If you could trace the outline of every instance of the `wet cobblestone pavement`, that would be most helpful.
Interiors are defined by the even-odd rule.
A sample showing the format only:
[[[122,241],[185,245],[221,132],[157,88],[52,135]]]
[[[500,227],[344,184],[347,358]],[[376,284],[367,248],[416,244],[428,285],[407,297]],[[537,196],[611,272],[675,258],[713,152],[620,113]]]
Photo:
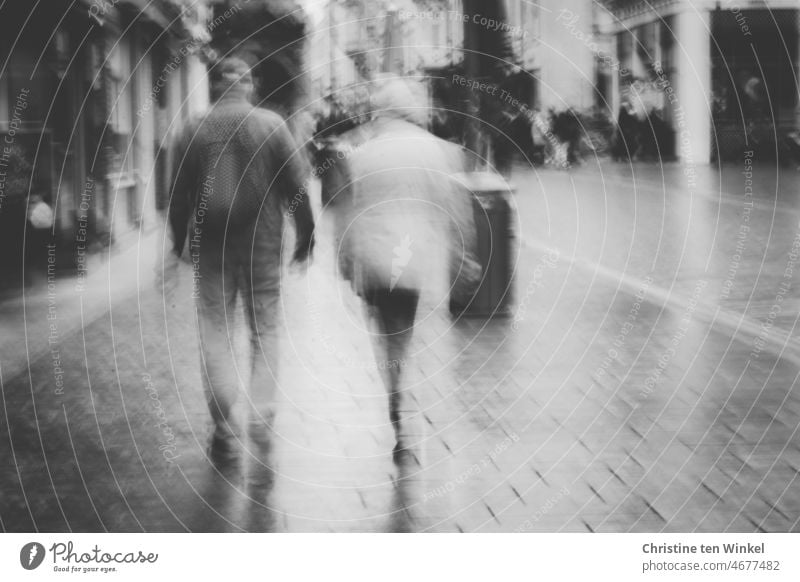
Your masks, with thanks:
[[[452,320],[442,307],[424,306],[415,336],[403,404],[403,428],[413,446],[396,463],[385,397],[358,300],[336,276],[324,216],[319,255],[306,275],[287,274],[283,294],[283,331],[277,435],[268,460],[244,456],[241,465],[214,467],[206,453],[210,427],[202,389],[188,264],[175,303],[164,303],[151,281],[155,236],[133,252],[116,256],[82,296],[63,277],[52,296],[58,317],[50,321],[47,288],[32,289],[25,302],[9,297],[1,307],[10,332],[3,338],[0,520],[5,531],[800,531],[800,397],[796,340],[799,274],[786,275],[798,226],[797,174],[762,171],[749,213],[745,209],[740,168],[701,172],[696,196],[687,195],[680,167],[587,166],[572,172],[518,170],[514,176],[519,227],[514,310],[510,318]],[[57,323],[56,342],[48,343],[53,321]],[[63,391],[56,384],[57,368],[63,372]],[[750,227],[742,245],[742,224]]]

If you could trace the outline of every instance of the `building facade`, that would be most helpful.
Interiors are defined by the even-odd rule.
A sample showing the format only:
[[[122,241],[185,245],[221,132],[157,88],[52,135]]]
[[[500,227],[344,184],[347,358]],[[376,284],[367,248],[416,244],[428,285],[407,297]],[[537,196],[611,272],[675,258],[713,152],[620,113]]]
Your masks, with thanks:
[[[549,10],[527,8],[530,16],[524,23],[527,33],[525,38],[530,40],[524,62],[526,69],[534,71],[538,81],[537,98],[534,104],[541,111],[573,109],[586,112],[595,104],[596,66],[596,52],[594,45],[598,36],[595,25],[594,2],[590,0],[565,0]],[[522,1],[523,6],[529,3]]]
[[[205,13],[201,4],[134,0],[99,0],[75,2],[52,0],[47,6],[19,1],[4,4],[1,28],[3,67],[0,76],[0,134],[10,150],[8,176],[14,176],[13,188],[3,189],[0,211],[6,256],[25,257],[24,240],[32,241],[34,232],[25,216],[35,201],[42,200],[53,210],[54,220],[48,237],[55,248],[58,268],[81,269],[89,251],[126,240],[132,234],[156,225],[156,211],[166,205],[169,172],[168,153],[170,139],[180,122],[209,103],[203,53]],[[20,266],[6,264],[7,271]]]
[[[618,0],[603,2],[607,13],[604,32],[614,38],[613,73],[610,106],[614,112],[627,100],[638,106],[658,110],[675,133],[675,156],[683,162],[702,164],[717,160],[722,161],[741,159],[742,152],[756,148],[765,156],[779,150],[782,137],[797,127],[798,6],[795,0],[776,0],[766,3],[759,0],[663,0],[659,1]]]

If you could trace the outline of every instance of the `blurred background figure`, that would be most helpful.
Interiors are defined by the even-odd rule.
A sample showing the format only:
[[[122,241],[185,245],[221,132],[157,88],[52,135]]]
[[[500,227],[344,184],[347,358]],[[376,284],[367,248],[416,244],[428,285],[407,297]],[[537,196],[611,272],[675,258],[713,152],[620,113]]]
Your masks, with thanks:
[[[617,124],[617,129],[613,144],[612,155],[615,161],[635,160],[639,154],[641,146],[640,124],[633,107],[629,101],[624,101],[621,105],[619,110]]]
[[[580,122],[574,110],[569,109],[556,113],[551,113],[551,130],[561,144],[558,164],[564,167],[580,162],[579,146],[581,142],[582,134],[582,130]]]
[[[747,119],[756,120],[768,115],[767,98],[763,81],[759,76],[752,72],[743,72],[740,76],[741,80],[741,94],[743,95],[742,104],[743,112]]]
[[[276,334],[281,273],[281,251],[283,222],[286,209],[296,225],[297,239],[294,261],[303,263],[312,254],[314,221],[302,186],[307,174],[304,158],[281,115],[252,105],[253,84],[249,64],[237,58],[227,58],[211,69],[213,106],[205,116],[185,127],[175,151],[175,176],[170,208],[170,220],[174,238],[173,263],[187,245],[194,272],[193,296],[197,301],[204,381],[214,429],[211,446],[212,460],[236,459],[241,427],[231,413],[240,389],[233,346],[236,297],[241,294],[250,331],[252,367],[249,383],[250,412],[248,422],[249,437],[262,453],[269,443],[268,427],[273,416],[278,354]]]
[[[340,271],[364,300],[368,317],[375,333],[375,355],[389,395],[389,411],[397,439],[396,453],[404,449],[400,432],[401,380],[421,296],[429,297],[436,304],[443,304],[449,292],[451,273],[461,273],[458,285],[467,286],[476,281],[480,270],[473,253],[475,230],[470,196],[454,176],[464,168],[460,148],[434,136],[423,129],[430,115],[424,96],[415,84],[398,78],[385,78],[377,82],[372,97],[372,119],[347,136],[355,146],[347,160],[351,184],[349,194],[333,207],[337,213]]]

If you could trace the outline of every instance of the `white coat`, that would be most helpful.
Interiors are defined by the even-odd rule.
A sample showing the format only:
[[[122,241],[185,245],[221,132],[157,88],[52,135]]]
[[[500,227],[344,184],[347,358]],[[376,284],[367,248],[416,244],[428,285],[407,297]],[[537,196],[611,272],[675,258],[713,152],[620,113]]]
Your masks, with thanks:
[[[340,264],[346,277],[351,280],[358,293],[375,288],[416,290],[433,297],[436,302],[443,300],[449,291],[451,277],[474,248],[475,232],[471,196],[455,175],[463,169],[460,147],[437,138],[414,124],[400,119],[379,118],[358,131],[366,139],[355,147],[347,159],[350,194],[337,209]]]

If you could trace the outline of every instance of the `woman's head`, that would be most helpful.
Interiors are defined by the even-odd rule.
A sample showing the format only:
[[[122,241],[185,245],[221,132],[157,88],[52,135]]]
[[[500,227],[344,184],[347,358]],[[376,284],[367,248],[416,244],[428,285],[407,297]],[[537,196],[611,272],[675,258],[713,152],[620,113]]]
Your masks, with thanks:
[[[429,109],[426,95],[421,85],[417,82],[393,76],[379,79],[375,82],[375,86],[370,99],[373,117],[378,117],[402,119],[422,127],[427,127],[429,115]]]

